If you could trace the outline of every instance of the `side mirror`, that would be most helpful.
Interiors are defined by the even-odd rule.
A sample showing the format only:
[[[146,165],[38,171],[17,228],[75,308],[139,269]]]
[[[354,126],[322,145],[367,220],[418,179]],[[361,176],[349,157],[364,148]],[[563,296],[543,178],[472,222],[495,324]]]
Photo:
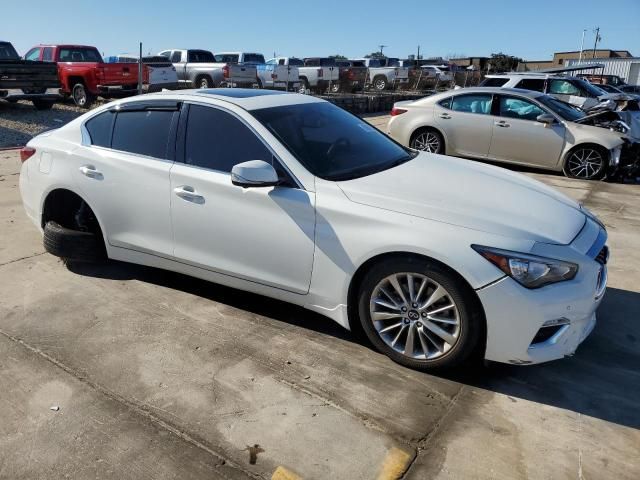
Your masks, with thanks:
[[[537,116],[536,120],[537,122],[545,124],[545,126],[548,126],[552,124],[556,121],[554,116],[548,113],[546,113],[538,116]]]
[[[265,187],[278,185],[279,181],[277,173],[272,165],[262,160],[252,160],[235,165],[232,169],[231,174],[231,179],[233,184],[244,188],[255,187]]]

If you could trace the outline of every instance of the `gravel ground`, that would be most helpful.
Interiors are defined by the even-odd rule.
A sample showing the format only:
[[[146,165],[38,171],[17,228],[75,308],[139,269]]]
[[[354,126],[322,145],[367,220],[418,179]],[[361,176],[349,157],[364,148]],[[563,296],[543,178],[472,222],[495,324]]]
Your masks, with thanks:
[[[30,102],[22,101],[13,104],[0,100],[0,148],[6,148],[23,146],[34,136],[49,129],[58,128],[86,112],[87,111],[70,104],[56,103],[50,111],[37,111]]]

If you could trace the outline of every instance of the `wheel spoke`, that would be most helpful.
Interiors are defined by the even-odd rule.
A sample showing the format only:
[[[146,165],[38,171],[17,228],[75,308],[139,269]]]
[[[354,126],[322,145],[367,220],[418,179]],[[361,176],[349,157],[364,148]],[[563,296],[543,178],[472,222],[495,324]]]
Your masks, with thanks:
[[[441,353],[444,351],[444,348],[439,344],[443,343],[442,341],[438,342],[432,335],[428,330],[423,327],[421,334],[427,339],[430,344],[434,346],[436,350]]]
[[[398,276],[396,275],[392,275],[394,276],[389,277],[389,281],[402,300],[405,304],[409,303],[406,298],[401,286],[398,281]]]
[[[448,304],[448,305],[441,307],[431,311],[428,311],[426,312],[428,316],[430,316],[440,312],[448,310],[455,307],[456,306],[452,304]]]
[[[399,312],[372,312],[371,317],[372,315],[372,320],[377,321],[389,320],[390,319],[401,317],[401,313]]]
[[[428,315],[427,318],[428,320],[446,324],[457,325],[458,323],[457,319],[453,318],[442,317],[433,315]]]
[[[415,294],[414,289],[413,276],[412,275],[408,273],[407,276],[407,281],[409,297],[410,302],[414,302],[415,300]]]
[[[391,343],[391,347],[394,347],[397,342],[405,330],[407,325],[403,324],[402,327],[396,336]]]
[[[397,322],[399,323],[396,323],[387,327],[386,327],[379,331],[380,334],[385,333],[396,328],[404,324],[401,322]]]
[[[427,300],[424,305],[421,306],[422,311],[423,310],[427,308],[445,296],[447,293],[442,287],[438,285]]]
[[[419,341],[423,350],[424,355],[425,359],[428,358],[429,354],[429,349],[425,340],[425,336],[424,332],[422,328],[418,328],[420,329],[417,329]]]
[[[415,301],[416,303],[420,303],[420,298],[422,294],[422,293],[427,285],[428,282],[426,278],[423,278],[422,282],[416,294]]]
[[[374,302],[376,304],[383,307],[394,310],[400,310],[400,308],[397,304],[391,303],[388,302],[381,299],[375,299]]]
[[[381,292],[394,304],[396,309],[398,309],[402,306],[400,305],[399,305],[388,290],[383,286],[381,286],[380,289]]]
[[[450,345],[454,344],[457,339],[437,325],[429,321],[426,321],[422,323],[427,329],[436,335]]]
[[[416,324],[412,324],[408,327],[408,331],[404,350],[404,354],[408,356],[413,357],[414,349],[414,335],[416,328]]]

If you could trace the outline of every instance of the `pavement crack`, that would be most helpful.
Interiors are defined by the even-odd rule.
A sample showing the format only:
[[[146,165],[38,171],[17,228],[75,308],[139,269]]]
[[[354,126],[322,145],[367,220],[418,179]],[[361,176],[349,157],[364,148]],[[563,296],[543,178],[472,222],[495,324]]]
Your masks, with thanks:
[[[0,263],[0,267],[25,260],[39,256],[43,255],[47,253],[48,252],[42,252],[31,255],[12,260],[9,261],[4,263]]]
[[[258,480],[263,480],[262,476],[256,473],[246,469],[241,465],[215,450],[207,444],[205,440],[196,438],[195,436],[159,417],[151,411],[152,407],[143,404],[126,398],[119,394],[91,380],[84,375],[76,371],[38,348],[31,345],[23,340],[0,329],[0,335],[15,343],[59,368],[79,381],[100,393],[106,397],[128,408],[140,416],[148,420],[157,426],[175,435],[187,443],[206,452],[217,459],[219,463],[230,467],[240,471],[249,477]],[[216,472],[223,477],[222,472]]]

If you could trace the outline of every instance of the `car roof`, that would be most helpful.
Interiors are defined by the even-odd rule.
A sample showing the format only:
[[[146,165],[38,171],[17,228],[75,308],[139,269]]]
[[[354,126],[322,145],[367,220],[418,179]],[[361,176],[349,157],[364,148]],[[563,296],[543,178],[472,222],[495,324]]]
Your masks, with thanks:
[[[165,91],[153,94],[148,94],[143,97],[137,96],[122,100],[118,103],[124,104],[134,101],[140,101],[156,99],[195,100],[201,100],[212,99],[229,103],[249,111],[254,110],[273,107],[309,103],[319,103],[325,100],[307,95],[274,90],[231,88],[213,88],[211,89],[193,89],[170,91]]]
[[[545,96],[545,94],[541,92],[517,88],[486,87],[471,87],[469,88],[463,88],[452,91],[449,91],[449,93],[459,94],[464,93],[485,93],[506,94],[510,93],[529,98],[535,98]]]
[[[515,78],[522,79],[524,78],[537,79],[555,78],[562,79],[580,79],[580,77],[556,73],[534,72],[509,72],[511,73],[489,74],[484,77],[487,78]]]

